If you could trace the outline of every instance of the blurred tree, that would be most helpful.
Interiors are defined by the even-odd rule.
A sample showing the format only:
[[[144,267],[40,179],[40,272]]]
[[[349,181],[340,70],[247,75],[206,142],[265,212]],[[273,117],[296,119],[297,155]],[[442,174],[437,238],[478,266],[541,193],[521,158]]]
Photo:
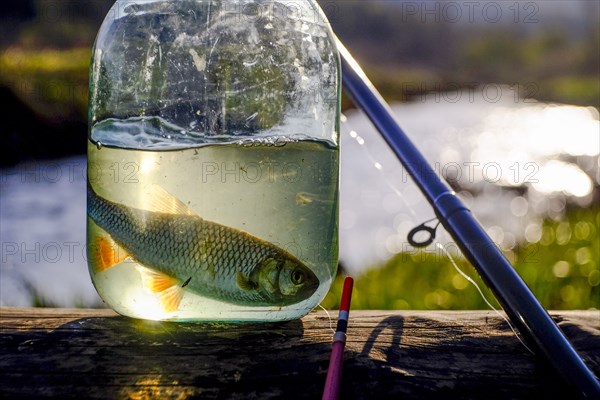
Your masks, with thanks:
[[[589,26],[587,37],[583,44],[584,60],[582,61],[581,72],[588,74],[593,74],[597,76],[600,69],[600,16],[595,21],[595,23]]]
[[[101,23],[114,1],[108,0],[35,0],[35,18],[22,26],[18,44],[27,48],[41,48],[48,47],[55,48],[90,47],[94,40],[98,29]]]
[[[38,158],[62,156],[85,151],[86,129],[87,88],[90,50],[99,27],[114,0],[20,0],[6,2],[0,15],[0,40],[3,50],[0,54],[0,96],[3,106],[0,114],[4,122],[0,128],[0,164],[10,164],[32,157]]]
[[[526,55],[522,46],[514,45],[519,42],[519,35],[508,29],[500,29],[497,31],[491,32],[484,36],[479,35],[465,40],[461,47],[461,52],[460,57],[468,75],[475,81],[485,81],[510,82],[515,75],[513,68],[520,66],[519,74],[523,74],[523,68],[526,59]]]

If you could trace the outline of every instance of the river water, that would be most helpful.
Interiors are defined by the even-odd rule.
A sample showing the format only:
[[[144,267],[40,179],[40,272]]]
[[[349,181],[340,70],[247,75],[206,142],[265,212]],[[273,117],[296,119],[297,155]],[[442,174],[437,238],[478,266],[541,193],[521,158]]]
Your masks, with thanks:
[[[598,196],[600,181],[600,127],[597,110],[593,108],[546,104],[518,98],[509,87],[489,86],[479,90],[428,95],[407,104],[396,104],[392,108],[400,124],[441,176],[446,177],[496,242],[505,250],[509,250],[519,242],[540,240],[542,218],[560,216],[569,202],[587,208]],[[27,306],[33,304],[35,296],[48,304],[63,306],[93,306],[101,304],[89,277],[85,255],[85,177],[86,161],[83,156],[68,159],[28,164],[0,171],[0,306]],[[352,110],[344,116],[342,127],[342,161],[340,220],[340,258],[347,270],[355,274],[382,263],[399,251],[411,251],[405,236],[414,227],[434,217],[433,212],[392,153],[362,113]],[[442,231],[438,239],[441,243],[452,241]]]

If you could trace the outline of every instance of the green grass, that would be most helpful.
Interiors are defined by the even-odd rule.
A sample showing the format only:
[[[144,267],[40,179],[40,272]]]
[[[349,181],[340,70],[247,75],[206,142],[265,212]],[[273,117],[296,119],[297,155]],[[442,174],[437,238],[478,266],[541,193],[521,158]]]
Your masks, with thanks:
[[[542,237],[539,242],[522,245],[506,255],[517,271],[545,308],[555,310],[600,308],[600,242],[598,228],[600,224],[600,210],[596,208],[571,210],[562,221],[544,221]],[[398,254],[384,265],[369,270],[355,279],[352,303],[352,309],[403,309],[436,310],[453,309],[460,310],[489,308],[474,286],[461,276],[443,253],[414,252]],[[450,251],[461,270],[473,278],[493,305],[499,307],[490,292],[467,261],[457,256],[455,248]],[[338,309],[343,277],[338,275],[330,292],[322,304],[326,309]]]

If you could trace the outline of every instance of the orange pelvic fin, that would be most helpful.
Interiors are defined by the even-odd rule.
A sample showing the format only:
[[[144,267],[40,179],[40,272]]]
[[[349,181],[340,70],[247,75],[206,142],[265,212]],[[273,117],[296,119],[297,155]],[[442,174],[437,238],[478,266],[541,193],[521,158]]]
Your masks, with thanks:
[[[129,255],[124,249],[117,244],[107,235],[100,235],[95,238],[95,240],[91,243],[90,252],[91,263],[93,268],[96,272],[101,272],[111,268],[127,259]]]
[[[142,267],[138,267],[142,277],[142,283],[145,289],[152,293],[156,293],[164,310],[167,312],[173,312],[178,309],[184,294],[184,289],[178,280],[160,272]]]

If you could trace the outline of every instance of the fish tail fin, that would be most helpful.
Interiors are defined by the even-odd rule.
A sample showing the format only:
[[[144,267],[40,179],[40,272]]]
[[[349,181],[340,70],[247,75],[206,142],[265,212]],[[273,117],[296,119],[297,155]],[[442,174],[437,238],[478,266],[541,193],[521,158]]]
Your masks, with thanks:
[[[142,267],[137,267],[141,274],[143,286],[150,292],[158,295],[161,305],[166,312],[173,312],[178,309],[184,294],[184,289],[178,280],[163,273]]]
[[[91,242],[89,252],[92,268],[97,272],[105,271],[124,261],[129,258],[129,254],[121,247],[114,242],[108,235],[100,234]]]

